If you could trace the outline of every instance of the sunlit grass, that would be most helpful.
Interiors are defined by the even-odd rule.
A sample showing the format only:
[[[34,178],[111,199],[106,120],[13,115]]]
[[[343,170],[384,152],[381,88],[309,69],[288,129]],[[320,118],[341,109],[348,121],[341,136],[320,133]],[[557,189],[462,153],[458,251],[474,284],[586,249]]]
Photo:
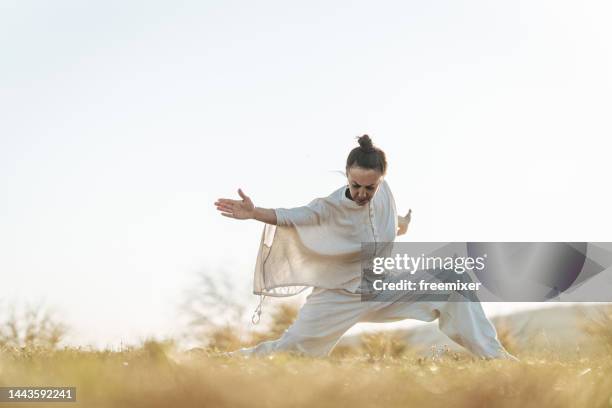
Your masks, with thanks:
[[[405,333],[397,332],[364,333],[353,345],[341,344],[326,358],[311,358],[284,353],[261,357],[225,356],[220,351],[235,349],[280,336],[296,317],[297,308],[284,305],[274,310],[268,327],[247,334],[240,324],[209,325],[203,328],[202,347],[180,352],[175,341],[149,341],[117,351],[76,348],[58,348],[56,343],[37,341],[46,335],[48,325],[25,325],[28,336],[9,336],[11,330],[5,330],[4,344],[0,346],[0,386],[74,386],[77,390],[77,403],[46,403],[27,404],[39,407],[209,407],[570,407],[612,407],[612,362],[609,308],[593,316],[585,316],[577,330],[588,334],[590,342],[578,351],[569,351],[554,347],[530,346],[525,334],[515,331],[511,319],[496,319],[499,338],[522,361],[480,360],[465,352],[448,350],[442,346],[426,352]],[[23,403],[0,403],[0,407],[26,407]]]
[[[465,355],[443,354],[435,358],[414,356],[409,353],[392,356],[387,353],[326,358],[311,358],[282,354],[259,358],[223,357],[208,353],[178,353],[171,344],[149,341],[140,347],[121,352],[83,350],[3,349],[0,359],[0,386],[28,385],[76,386],[78,403],[68,406],[107,407],[189,407],[193,406],[230,407],[284,407],[288,406],[359,407],[400,406],[507,407],[514,406],[537,407],[608,407],[612,396],[612,356],[604,355],[578,359],[534,353],[523,355],[520,363],[478,360]]]

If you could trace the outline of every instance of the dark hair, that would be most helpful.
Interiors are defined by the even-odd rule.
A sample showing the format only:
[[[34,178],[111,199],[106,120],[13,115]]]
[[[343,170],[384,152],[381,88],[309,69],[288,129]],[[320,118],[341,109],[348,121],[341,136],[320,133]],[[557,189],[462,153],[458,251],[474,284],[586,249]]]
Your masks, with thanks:
[[[387,168],[387,163],[385,153],[379,148],[374,146],[369,136],[366,134],[358,138],[359,147],[355,148],[349,153],[346,164],[346,171],[348,172],[349,168],[356,165],[357,166],[366,169],[374,169],[380,171],[384,176]]]

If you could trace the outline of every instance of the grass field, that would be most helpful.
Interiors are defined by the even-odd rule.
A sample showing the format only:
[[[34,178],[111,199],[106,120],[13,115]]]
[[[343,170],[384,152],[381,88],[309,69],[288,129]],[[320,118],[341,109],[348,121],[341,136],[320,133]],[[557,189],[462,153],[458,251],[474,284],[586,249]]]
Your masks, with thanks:
[[[76,386],[78,403],[35,403],[27,406],[140,407],[431,407],[437,406],[468,407],[612,407],[612,355],[577,358],[567,358],[549,353],[538,355],[521,355],[521,362],[475,360],[464,355],[445,353],[435,357],[419,357],[406,352],[396,356],[366,354],[318,359],[279,354],[263,358],[219,357],[207,352],[175,353],[170,345],[150,341],[140,347],[121,352],[68,349],[52,351],[38,350],[3,350],[0,360],[0,382],[2,386],[44,385],[49,386]],[[23,403],[0,403],[2,407],[25,407]]]
[[[0,386],[74,386],[77,391],[77,403],[0,403],[0,407],[164,407],[463,407],[612,407],[612,310],[608,309],[600,318],[575,329],[584,330],[598,347],[569,351],[550,347],[517,346],[508,329],[498,327],[499,338],[521,361],[483,361],[461,352],[438,350],[426,355],[390,332],[363,334],[358,345],[337,347],[329,358],[310,358],[287,354],[279,354],[263,357],[225,357],[220,351],[239,347],[238,337],[229,326],[210,331],[207,344],[187,352],[177,350],[174,341],[147,341],[142,344],[119,351],[73,348],[0,345]],[[250,343],[277,337],[295,316],[295,309],[280,307],[268,332],[250,336]]]

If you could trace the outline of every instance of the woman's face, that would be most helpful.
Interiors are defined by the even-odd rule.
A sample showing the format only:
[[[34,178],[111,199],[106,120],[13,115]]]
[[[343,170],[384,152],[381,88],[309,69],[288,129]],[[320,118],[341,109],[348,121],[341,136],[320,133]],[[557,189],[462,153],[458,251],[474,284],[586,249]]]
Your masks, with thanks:
[[[380,171],[372,169],[366,169],[354,166],[348,169],[347,175],[348,183],[351,196],[358,205],[365,205],[372,199],[383,179],[382,174]]]

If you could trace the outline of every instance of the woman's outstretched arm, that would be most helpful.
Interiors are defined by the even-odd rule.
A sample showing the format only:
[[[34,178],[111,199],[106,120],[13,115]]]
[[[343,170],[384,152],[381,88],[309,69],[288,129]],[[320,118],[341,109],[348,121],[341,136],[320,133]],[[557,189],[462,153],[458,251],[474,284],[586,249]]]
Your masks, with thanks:
[[[216,201],[215,203],[217,210],[221,211],[221,215],[232,218],[239,219],[254,219],[268,224],[277,225],[277,218],[274,210],[257,207],[255,207],[251,199],[245,195],[241,189],[238,189],[238,193],[243,200],[237,200],[221,198]]]

